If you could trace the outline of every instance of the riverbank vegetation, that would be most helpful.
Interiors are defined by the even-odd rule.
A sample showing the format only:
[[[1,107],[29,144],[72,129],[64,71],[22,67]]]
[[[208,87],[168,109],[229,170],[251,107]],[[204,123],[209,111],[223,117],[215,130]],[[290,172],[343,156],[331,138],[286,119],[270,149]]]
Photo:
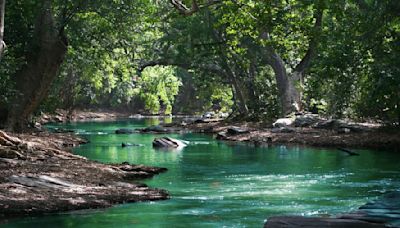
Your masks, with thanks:
[[[400,5],[397,1],[356,0],[326,1],[252,1],[248,0],[230,1],[209,0],[187,1],[160,1],[154,0],[97,2],[87,1],[49,1],[30,2],[22,0],[10,1],[2,0],[1,12],[5,15],[1,25],[5,25],[1,37],[2,46],[0,70],[0,121],[3,127],[18,131],[26,127],[34,115],[59,108],[70,110],[91,107],[157,114],[183,113],[190,114],[213,110],[219,112],[231,112],[231,116],[249,120],[266,120],[281,117],[293,112],[307,111],[333,117],[346,117],[362,120],[376,120],[398,125],[400,117],[400,51],[399,47],[400,21],[399,17]]]

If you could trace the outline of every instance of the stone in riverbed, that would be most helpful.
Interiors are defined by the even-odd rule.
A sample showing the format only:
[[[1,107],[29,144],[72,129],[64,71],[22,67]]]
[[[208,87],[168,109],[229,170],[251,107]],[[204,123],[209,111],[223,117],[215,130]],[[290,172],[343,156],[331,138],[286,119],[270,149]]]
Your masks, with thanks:
[[[153,147],[160,148],[167,148],[180,149],[186,146],[187,146],[187,142],[186,142],[168,137],[164,137],[160,138],[155,138],[153,141]]]
[[[135,131],[132,129],[127,129],[121,128],[123,129],[118,129],[114,132],[117,134],[133,134]]]
[[[140,144],[130,143],[121,143],[121,146],[124,147],[137,147],[142,146]]]

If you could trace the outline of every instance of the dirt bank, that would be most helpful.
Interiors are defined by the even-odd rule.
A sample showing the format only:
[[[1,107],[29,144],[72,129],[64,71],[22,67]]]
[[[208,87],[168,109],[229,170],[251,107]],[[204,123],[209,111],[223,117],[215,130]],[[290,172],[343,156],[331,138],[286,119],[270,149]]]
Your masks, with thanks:
[[[125,163],[121,164],[101,164],[73,154],[67,151],[69,147],[86,142],[73,135],[63,134],[50,134],[45,132],[14,135],[0,131],[0,219],[4,220],[10,215],[33,214],[56,212],[71,210],[108,207],[114,204],[152,200],[162,200],[168,198],[168,193],[163,190],[150,188],[145,185],[135,182],[144,178],[148,178],[165,171],[165,168],[149,167]]]

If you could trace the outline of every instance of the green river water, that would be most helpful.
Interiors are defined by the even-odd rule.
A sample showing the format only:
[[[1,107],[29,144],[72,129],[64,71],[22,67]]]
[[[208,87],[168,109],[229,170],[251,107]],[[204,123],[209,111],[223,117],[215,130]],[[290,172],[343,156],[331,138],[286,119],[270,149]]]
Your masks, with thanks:
[[[387,191],[400,189],[400,155],[396,153],[378,151],[358,150],[361,156],[349,156],[336,150],[293,146],[256,147],[244,144],[228,144],[214,140],[211,136],[200,134],[169,134],[169,136],[189,141],[190,145],[180,151],[160,151],[152,148],[152,140],[161,135],[145,134],[117,135],[113,132],[119,128],[138,128],[152,125],[165,120],[151,119],[131,119],[109,122],[89,122],[66,124],[61,127],[76,130],[78,134],[89,139],[91,143],[75,148],[74,153],[102,162],[126,162],[165,167],[170,170],[144,182],[150,186],[168,190],[172,196],[170,200],[119,205],[107,209],[78,211],[59,214],[13,219],[0,227],[153,227],[261,227],[269,216],[283,214],[313,216],[328,216],[353,210]],[[143,146],[122,148],[121,142],[137,143]],[[52,125],[48,128],[61,126]]]

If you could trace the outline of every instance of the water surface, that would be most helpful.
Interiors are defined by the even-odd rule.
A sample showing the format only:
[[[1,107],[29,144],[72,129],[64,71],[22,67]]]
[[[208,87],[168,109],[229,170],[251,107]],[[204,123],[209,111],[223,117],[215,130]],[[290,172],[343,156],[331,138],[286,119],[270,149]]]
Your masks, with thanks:
[[[261,227],[268,216],[284,214],[314,216],[327,216],[352,210],[387,191],[400,189],[400,157],[398,153],[358,150],[361,156],[349,156],[336,150],[301,147],[276,146],[272,147],[256,147],[244,144],[234,144],[230,145],[214,140],[210,135],[196,134],[169,134],[169,136],[190,141],[189,146],[180,151],[162,151],[153,149],[151,145],[152,140],[160,135],[145,134],[117,135],[112,132],[119,128],[137,128],[159,123],[157,119],[150,119],[135,120],[131,119],[111,122],[91,122],[67,124],[62,127],[75,130],[81,135],[89,139],[91,143],[75,148],[74,153],[105,163],[127,161],[131,163],[165,167],[170,171],[145,181],[149,186],[167,189],[171,195],[171,200],[120,205],[108,209],[79,211],[60,214],[11,220],[5,227],[221,227]],[[137,143],[139,147],[121,147],[122,142]],[[53,125],[48,127],[61,127]]]

